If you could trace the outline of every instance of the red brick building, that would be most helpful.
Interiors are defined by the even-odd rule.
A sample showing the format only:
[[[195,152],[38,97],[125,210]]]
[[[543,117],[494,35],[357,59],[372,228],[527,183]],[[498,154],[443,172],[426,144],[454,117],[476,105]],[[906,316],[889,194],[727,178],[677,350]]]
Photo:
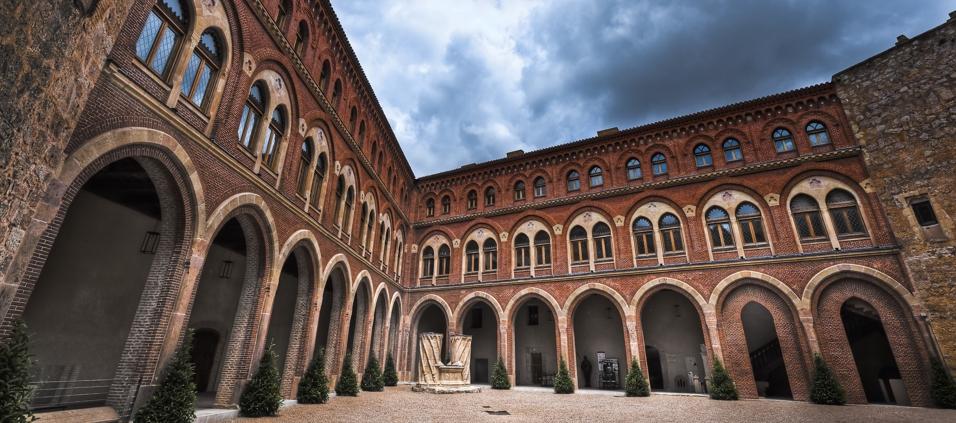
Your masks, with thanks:
[[[561,359],[566,360],[579,387],[620,388],[630,359],[638,359],[654,390],[703,393],[713,358],[724,361],[743,397],[808,398],[813,353],[821,353],[835,370],[852,403],[882,402],[928,406],[928,360],[938,354],[915,290],[836,89],[827,83],[624,130],[604,130],[597,137],[415,178],[330,5],[325,1],[283,0],[241,1],[137,0],[125,9],[103,1],[93,19],[103,20],[104,9],[125,17],[69,136],[48,150],[51,167],[43,188],[23,197],[28,214],[6,236],[0,309],[4,333],[18,317],[30,326],[38,365],[36,409],[111,406],[124,418],[150,394],[164,365],[190,328],[202,406],[232,406],[267,343],[274,343],[280,356],[284,395],[291,399],[313,353],[324,348],[333,380],[349,352],[360,371],[369,356],[394,355],[403,381],[416,381],[416,334],[427,331],[473,335],[472,378],[483,383],[499,355],[516,384],[548,385]]]

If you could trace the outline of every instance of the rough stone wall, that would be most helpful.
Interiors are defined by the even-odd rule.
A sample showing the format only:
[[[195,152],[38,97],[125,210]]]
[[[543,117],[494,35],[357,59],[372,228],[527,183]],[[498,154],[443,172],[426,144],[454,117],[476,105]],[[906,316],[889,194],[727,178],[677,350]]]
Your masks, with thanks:
[[[47,185],[64,159],[63,151],[98,77],[131,4],[129,0],[101,0],[97,1],[55,1],[45,2],[5,1],[0,4],[0,58],[0,80],[4,81],[4,93],[0,98],[0,298],[11,294],[6,272],[33,218],[37,202],[47,190]]]
[[[865,160],[893,232],[903,248],[903,259],[928,314],[930,324],[945,358],[951,368],[956,368],[956,239],[951,217],[956,213],[956,172],[956,93],[956,15],[951,14],[950,21],[913,39],[902,39],[891,49],[836,75],[834,81],[855,136],[864,148]],[[948,239],[944,241],[930,241],[925,238],[909,205],[909,199],[920,196],[928,197]]]

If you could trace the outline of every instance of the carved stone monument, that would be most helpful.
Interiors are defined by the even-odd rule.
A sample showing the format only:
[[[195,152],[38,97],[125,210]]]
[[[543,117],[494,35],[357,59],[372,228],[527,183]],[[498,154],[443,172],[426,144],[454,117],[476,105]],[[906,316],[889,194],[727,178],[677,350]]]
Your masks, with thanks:
[[[435,393],[457,393],[480,392],[480,388],[470,385],[470,371],[469,367],[472,341],[471,336],[457,335],[450,337],[450,362],[446,365],[442,360],[442,354],[443,334],[430,332],[419,334],[419,350],[418,383],[413,387],[413,391]]]

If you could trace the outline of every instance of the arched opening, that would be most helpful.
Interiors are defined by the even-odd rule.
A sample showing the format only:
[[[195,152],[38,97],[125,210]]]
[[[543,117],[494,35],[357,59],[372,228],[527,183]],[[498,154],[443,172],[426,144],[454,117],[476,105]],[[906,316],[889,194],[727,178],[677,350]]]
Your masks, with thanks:
[[[156,323],[148,323],[155,317],[156,307],[141,305],[141,299],[160,296],[160,289],[170,288],[171,263],[181,260],[177,255],[183,235],[183,204],[175,189],[176,183],[159,162],[149,157],[120,159],[107,165],[88,179],[72,198],[64,197],[65,211],[59,228],[54,221],[48,230],[57,234],[27,300],[22,317],[28,326],[31,336],[30,349],[35,361],[33,380],[37,384],[32,403],[33,409],[86,407],[106,404],[111,391],[120,386],[123,395],[128,394],[129,382],[115,377],[119,370],[141,365],[142,348],[135,346],[149,340]],[[169,191],[159,191],[157,187],[174,187]]]
[[[381,290],[375,303],[372,326],[370,353],[379,360],[380,365],[384,364],[384,358],[383,350],[385,347],[384,343],[387,307],[387,296],[385,290]]]
[[[706,382],[709,378],[709,371],[705,341],[699,313],[697,309],[684,294],[669,289],[663,289],[649,296],[642,307],[641,318],[649,383],[653,390],[668,392],[706,392]]]
[[[401,305],[399,302],[395,302],[392,306],[392,308],[389,325],[388,340],[387,353],[391,354],[394,360],[398,359],[397,354],[398,338],[399,336],[401,316]]]
[[[363,279],[358,286],[353,300],[347,340],[347,352],[350,352],[357,373],[361,374],[364,370],[365,366],[366,341],[365,327],[368,322],[369,298],[368,288],[369,283],[368,279]]]
[[[218,334],[219,341],[210,355],[210,351],[192,350],[192,357],[194,366],[209,366],[208,380],[198,386],[199,392],[198,407],[208,407],[220,401],[217,397],[221,389],[231,389],[236,379],[241,376],[236,373],[239,357],[238,351],[249,343],[247,326],[248,314],[237,315],[241,304],[245,307],[251,307],[261,272],[262,254],[261,249],[262,241],[257,230],[254,218],[247,214],[241,214],[226,221],[214,238],[207,252],[192,307],[188,327],[198,333],[206,333],[205,347],[211,347],[212,332]],[[231,402],[231,394],[227,392],[221,401]]]
[[[871,305],[857,298],[851,298],[843,303],[840,312],[841,317],[867,402],[872,403],[909,404],[908,396],[897,364],[879,314]]]
[[[577,371],[578,388],[620,389],[623,385],[627,364],[624,328],[619,310],[606,296],[594,293],[589,295],[578,303],[573,312],[573,333]]]
[[[490,384],[491,371],[498,358],[497,343],[497,337],[498,327],[496,314],[486,302],[478,300],[464,310],[462,321],[461,334],[472,336],[472,341],[470,370],[471,382],[477,384]]]
[[[193,362],[195,367],[194,380],[199,392],[204,392],[208,390],[215,362],[216,354],[218,350],[221,337],[219,333],[212,329],[205,328],[197,330],[193,335],[192,348]]]
[[[443,334],[443,338],[441,356],[443,362],[447,361],[448,341],[448,324],[446,316],[441,307],[437,304],[432,302],[426,305],[418,312],[418,316],[410,342],[413,353],[409,355],[414,359],[411,368],[413,371],[413,379],[419,382],[420,378],[419,373],[420,368],[419,363],[420,359],[419,342],[418,338],[420,334],[431,332]]]
[[[266,342],[273,344],[277,360],[277,367],[283,379],[283,394],[291,394],[291,381],[296,372],[297,362],[300,358],[301,345],[305,322],[309,307],[310,289],[313,279],[312,263],[308,250],[304,247],[298,247],[291,252],[282,267],[273,301],[267,334]]]
[[[335,356],[342,324],[341,320],[347,289],[347,277],[341,267],[335,267],[330,273],[326,281],[323,291],[318,323],[316,331],[313,355],[317,354],[321,351],[325,351],[326,368],[327,372],[334,374],[338,372],[333,363],[337,363]]]
[[[553,378],[557,370],[558,363],[556,341],[554,312],[550,307],[538,298],[530,298],[523,302],[513,316],[514,346],[515,384],[521,386],[553,386]]]
[[[773,317],[768,310],[757,302],[750,302],[744,306],[741,312],[741,317],[752,370],[757,390],[758,396],[763,397],[793,399],[779,339],[776,330]]]

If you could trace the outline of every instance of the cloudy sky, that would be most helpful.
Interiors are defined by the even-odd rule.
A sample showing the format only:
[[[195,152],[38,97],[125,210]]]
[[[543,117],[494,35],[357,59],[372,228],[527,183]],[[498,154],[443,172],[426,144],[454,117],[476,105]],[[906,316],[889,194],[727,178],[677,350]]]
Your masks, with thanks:
[[[832,74],[893,45],[898,34],[913,36],[946,21],[948,12],[956,9],[956,0],[815,0],[793,1],[743,0],[684,1],[618,0],[332,0],[341,21],[415,173],[420,176],[501,157],[516,148],[527,151],[595,135],[596,130],[616,126],[621,129],[830,80]]]

